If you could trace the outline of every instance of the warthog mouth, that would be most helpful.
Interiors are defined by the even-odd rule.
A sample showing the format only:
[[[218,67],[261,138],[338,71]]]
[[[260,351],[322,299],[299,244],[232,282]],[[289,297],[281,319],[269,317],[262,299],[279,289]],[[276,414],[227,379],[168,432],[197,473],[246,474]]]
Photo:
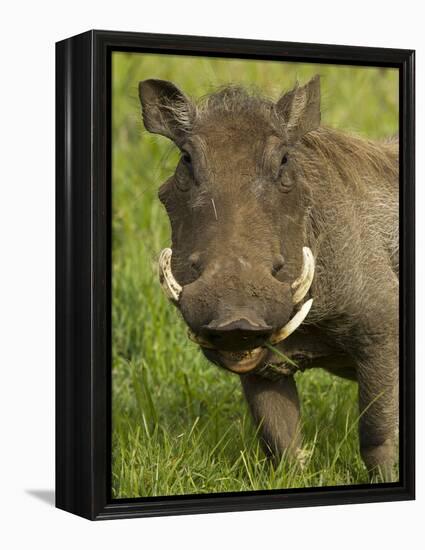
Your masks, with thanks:
[[[295,314],[285,325],[270,336],[267,343],[276,345],[290,336],[302,323],[311,309],[313,299],[309,299],[299,307],[303,299],[309,291],[314,275],[315,266],[314,257],[309,247],[303,247],[303,264],[301,274],[291,285],[293,291],[292,300],[294,304],[298,309]],[[194,333],[189,328],[188,337],[202,348],[206,356],[212,361],[219,364],[229,370],[238,374],[244,374],[260,367],[268,355],[269,350],[263,345],[250,350],[232,351],[226,351],[218,349],[209,341]],[[172,250],[168,248],[161,252],[159,260],[159,275],[161,284],[168,298],[177,306],[183,289],[173,276],[171,265]]]
[[[253,371],[263,364],[268,352],[267,348],[259,347],[252,350],[246,351],[226,351],[208,348],[203,348],[204,353],[209,360],[237,374],[244,374]]]

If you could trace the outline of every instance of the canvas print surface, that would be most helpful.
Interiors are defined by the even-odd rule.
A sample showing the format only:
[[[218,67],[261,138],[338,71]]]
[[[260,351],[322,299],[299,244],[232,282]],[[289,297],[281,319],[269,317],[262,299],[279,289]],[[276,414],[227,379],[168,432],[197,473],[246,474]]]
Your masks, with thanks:
[[[112,497],[122,498],[274,490],[291,488],[343,486],[398,481],[398,355],[399,294],[398,269],[399,197],[398,114],[399,76],[396,69],[189,56],[113,52],[112,65]]]

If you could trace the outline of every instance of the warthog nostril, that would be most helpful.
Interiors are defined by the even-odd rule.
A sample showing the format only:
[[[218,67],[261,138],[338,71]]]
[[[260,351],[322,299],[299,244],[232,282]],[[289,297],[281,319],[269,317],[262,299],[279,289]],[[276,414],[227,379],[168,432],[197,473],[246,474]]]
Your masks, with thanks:
[[[273,328],[261,321],[251,321],[245,318],[239,318],[241,319],[225,320],[227,321],[213,320],[209,324],[204,326],[203,328],[218,332],[227,332],[236,330],[240,330],[248,332],[267,332]]]

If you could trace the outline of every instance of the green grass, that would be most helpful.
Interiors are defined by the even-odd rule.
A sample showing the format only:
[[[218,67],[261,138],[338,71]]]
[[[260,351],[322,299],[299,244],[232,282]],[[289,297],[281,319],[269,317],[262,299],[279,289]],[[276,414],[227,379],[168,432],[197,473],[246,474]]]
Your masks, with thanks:
[[[394,70],[199,58],[113,53],[113,301],[112,314],[113,336],[113,453],[112,476],[113,496],[117,498],[337,485],[367,483],[368,479],[358,451],[357,420],[357,388],[354,383],[336,378],[320,370],[296,375],[302,404],[304,444],[310,455],[304,469],[285,459],[276,467],[266,460],[261,450],[242,395],[238,377],[210,365],[186,336],[186,330],[177,312],[163,296],[157,281],[156,263],[159,251],[170,243],[168,220],[157,197],[158,187],[173,171],[178,154],[165,138],[151,135],[142,130],[137,93],[137,81],[152,77],[172,80],[189,94],[199,97],[222,83],[234,82],[255,86],[276,99],[282,90],[289,89],[297,79],[303,82],[318,72],[322,75],[323,117],[326,124],[376,138],[397,133],[398,105],[397,101],[398,73]]]

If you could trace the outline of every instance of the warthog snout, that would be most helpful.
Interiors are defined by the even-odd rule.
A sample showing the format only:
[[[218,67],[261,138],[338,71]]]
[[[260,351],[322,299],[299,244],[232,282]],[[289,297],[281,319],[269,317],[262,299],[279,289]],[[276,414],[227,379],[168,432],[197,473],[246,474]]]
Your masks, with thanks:
[[[239,318],[228,319],[214,320],[201,328],[200,334],[204,337],[215,347],[222,350],[233,350],[237,349],[241,350],[253,348],[260,346],[270,337],[273,331],[273,327],[260,320],[251,320],[243,317]]]
[[[223,359],[223,352],[236,352],[244,354],[239,358],[224,356],[226,367],[233,371],[235,363],[246,372],[258,363],[260,356],[259,350],[268,342],[274,344],[287,338],[303,321],[310,309],[313,300],[303,301],[310,287],[314,274],[314,259],[310,249],[304,246],[301,274],[291,284],[280,281],[269,272],[258,268],[251,273],[242,275],[235,269],[219,274],[207,270],[194,281],[182,287],[175,278],[171,265],[172,253],[171,249],[163,249],[159,259],[159,272],[161,283],[167,295],[179,308],[189,328],[189,337],[203,348],[209,358],[218,363],[217,351],[221,351],[220,358]]]

